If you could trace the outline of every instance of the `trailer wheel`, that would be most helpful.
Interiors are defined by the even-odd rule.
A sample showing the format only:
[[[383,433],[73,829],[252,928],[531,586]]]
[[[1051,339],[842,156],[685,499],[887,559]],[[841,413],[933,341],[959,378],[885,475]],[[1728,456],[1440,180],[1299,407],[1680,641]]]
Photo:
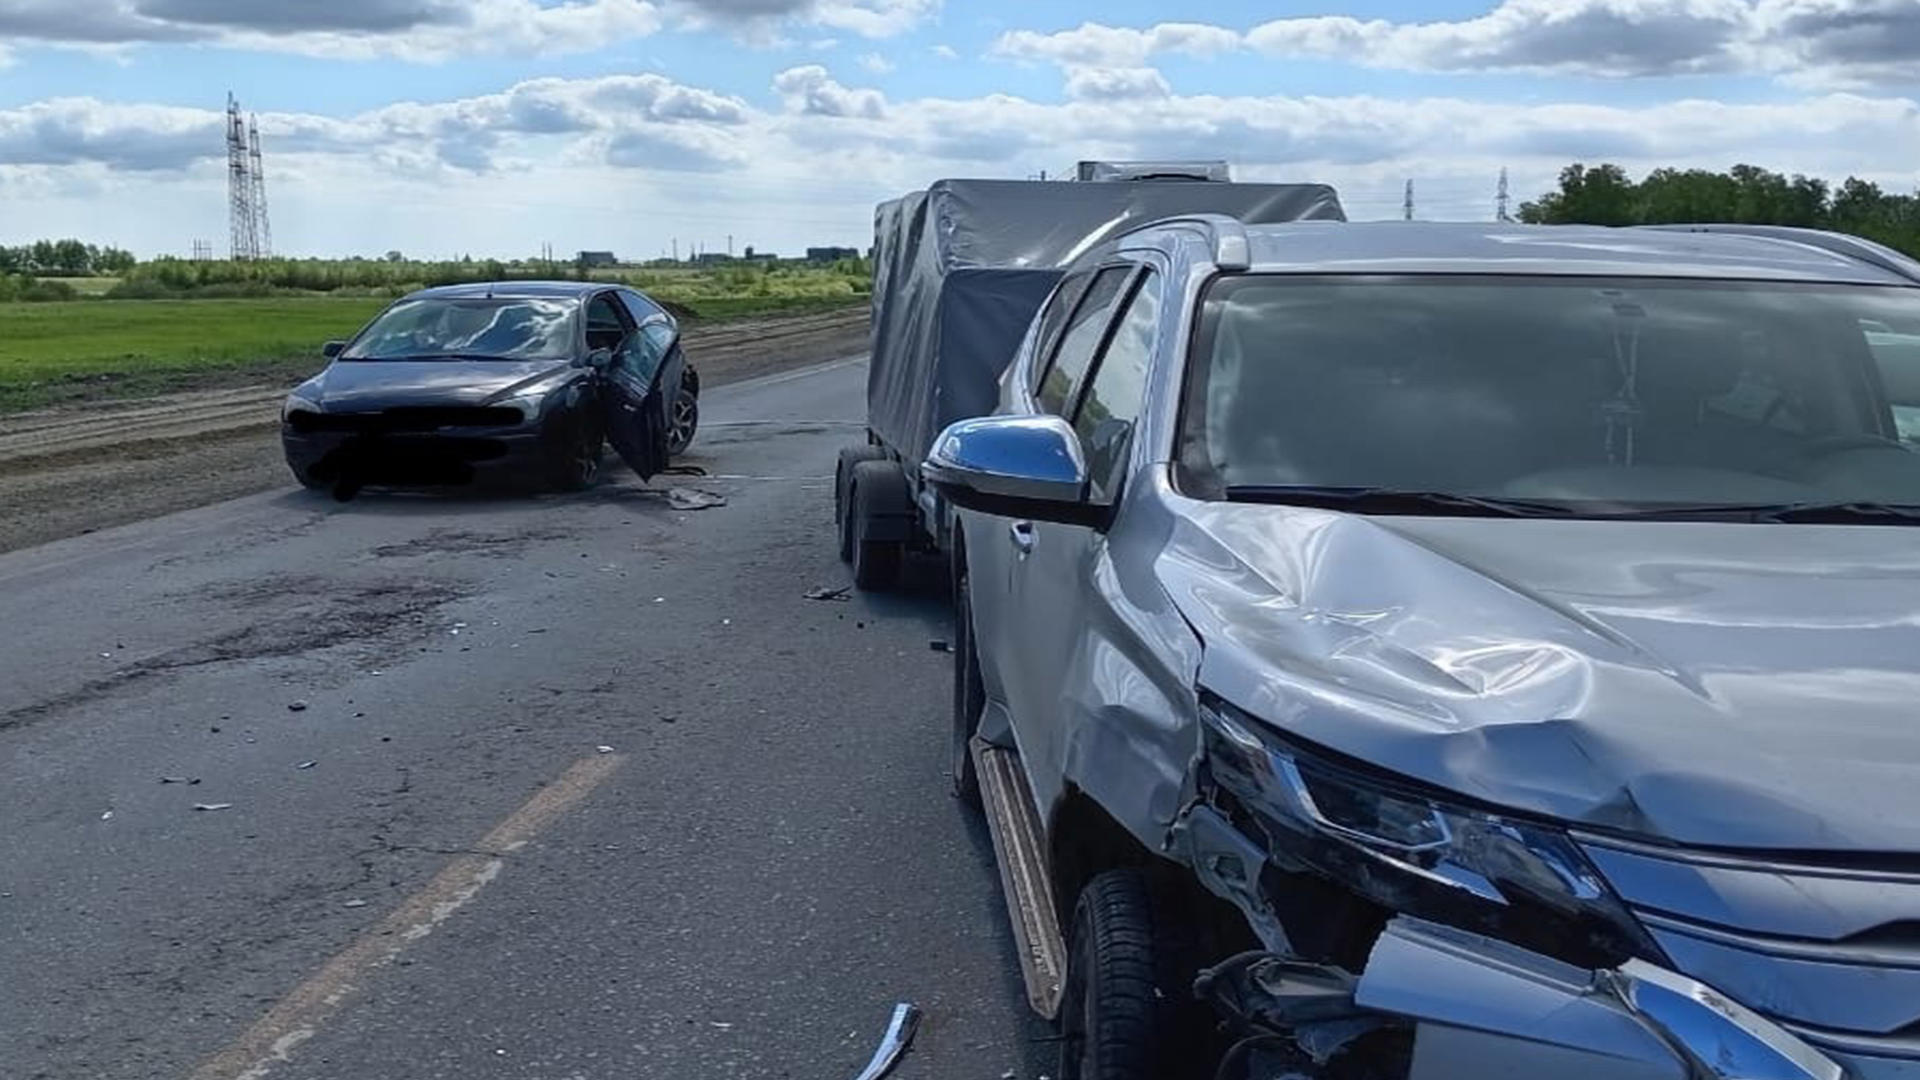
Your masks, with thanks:
[[[1192,964],[1191,929],[1179,906],[1155,887],[1145,872],[1119,869],[1094,877],[1080,894],[1072,925],[1067,982],[1059,1016],[1060,1080],[1170,1080],[1187,1077],[1212,1078],[1206,1011],[1193,997],[1191,982],[1198,968]]]
[[[835,519],[839,542],[840,557],[843,562],[851,562],[853,558],[853,533],[850,495],[853,472],[860,462],[885,460],[884,451],[878,446],[867,446],[841,448],[836,469],[835,490]]]
[[[909,526],[910,500],[904,476],[899,467],[889,460],[860,461],[852,472],[849,516],[853,533],[851,557],[855,584],[865,591],[887,591],[898,583],[906,546],[904,533]]]

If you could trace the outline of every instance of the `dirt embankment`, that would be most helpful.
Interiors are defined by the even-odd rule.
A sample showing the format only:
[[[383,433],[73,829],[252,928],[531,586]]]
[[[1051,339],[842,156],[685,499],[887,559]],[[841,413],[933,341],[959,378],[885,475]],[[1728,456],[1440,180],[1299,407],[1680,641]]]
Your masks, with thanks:
[[[6,551],[291,484],[278,444],[278,411],[290,385],[253,383],[240,374],[232,386],[135,402],[75,406],[0,417],[0,551]],[[864,352],[868,344],[869,312],[862,309],[821,314],[761,318],[687,329],[685,348],[708,388]]]

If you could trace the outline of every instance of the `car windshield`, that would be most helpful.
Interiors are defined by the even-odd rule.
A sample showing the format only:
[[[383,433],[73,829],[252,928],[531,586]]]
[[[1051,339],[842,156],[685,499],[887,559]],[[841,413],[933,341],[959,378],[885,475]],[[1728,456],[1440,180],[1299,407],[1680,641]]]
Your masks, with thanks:
[[[574,351],[574,305],[552,299],[426,298],[399,302],[377,318],[340,357],[349,361],[394,361],[444,359],[556,360],[570,357]]]
[[[1905,288],[1641,279],[1440,277],[1311,278],[1253,275],[1220,279],[1208,292],[1191,362],[1179,461],[1182,489],[1201,497],[1285,500],[1288,489],[1397,493],[1515,500],[1591,513],[1657,512],[1663,508],[1920,506],[1920,290]]]

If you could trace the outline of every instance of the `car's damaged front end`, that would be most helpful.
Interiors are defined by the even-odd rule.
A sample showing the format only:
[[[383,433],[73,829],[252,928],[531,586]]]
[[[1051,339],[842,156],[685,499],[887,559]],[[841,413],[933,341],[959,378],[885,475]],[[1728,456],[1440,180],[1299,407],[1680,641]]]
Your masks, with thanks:
[[[1306,557],[1280,558],[1272,512],[1186,503],[1157,561],[1158,576],[1198,639],[1195,744],[1183,804],[1160,847],[1244,915],[1259,948],[1205,972],[1198,986],[1244,1041],[1230,1076],[1386,1080],[1474,1077],[1903,1080],[1920,1072],[1920,842],[1910,786],[1915,600],[1901,585],[1920,573],[1906,530],[1421,519],[1369,520],[1288,511],[1287,542]],[[1636,544],[1660,544],[1660,557],[1636,564]]]
[[[1312,1076],[1380,1080],[1497,1076],[1608,1080],[1731,1078],[1837,1080],[1845,1074],[1837,1061],[1792,1031],[1705,983],[1681,973],[1599,870],[1580,837],[1564,829],[1447,803],[1274,742],[1223,702],[1205,706],[1202,795],[1175,826],[1176,849],[1209,890],[1240,907],[1265,947],[1203,973],[1196,990],[1234,1023],[1238,1074],[1251,1079]]]

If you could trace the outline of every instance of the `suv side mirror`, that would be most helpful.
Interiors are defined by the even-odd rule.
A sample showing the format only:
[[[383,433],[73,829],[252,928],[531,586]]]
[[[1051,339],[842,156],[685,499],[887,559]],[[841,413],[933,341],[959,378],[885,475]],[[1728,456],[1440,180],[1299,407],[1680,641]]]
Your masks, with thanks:
[[[348,343],[340,340],[326,342],[323,346],[322,351],[323,357],[330,360],[339,356],[345,349]]]
[[[600,348],[591,350],[584,358],[580,365],[596,371],[604,372],[612,366],[614,355],[613,349]]]
[[[1000,517],[1089,526],[1102,523],[1108,510],[1089,502],[1088,470],[1079,438],[1071,426],[1057,416],[996,416],[956,422],[941,434],[921,469],[922,477],[949,502],[961,508]]]

